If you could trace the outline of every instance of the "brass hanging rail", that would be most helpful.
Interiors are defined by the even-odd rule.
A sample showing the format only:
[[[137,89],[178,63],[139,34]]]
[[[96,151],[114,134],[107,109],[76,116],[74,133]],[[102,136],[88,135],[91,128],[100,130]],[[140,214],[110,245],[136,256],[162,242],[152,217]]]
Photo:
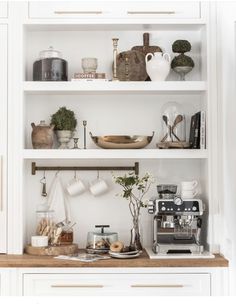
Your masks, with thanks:
[[[118,167],[112,166],[65,166],[36,166],[36,162],[32,162],[31,167],[31,174],[34,175],[36,174],[36,171],[134,171],[137,176],[139,173],[139,162],[135,162],[134,166],[116,166]]]

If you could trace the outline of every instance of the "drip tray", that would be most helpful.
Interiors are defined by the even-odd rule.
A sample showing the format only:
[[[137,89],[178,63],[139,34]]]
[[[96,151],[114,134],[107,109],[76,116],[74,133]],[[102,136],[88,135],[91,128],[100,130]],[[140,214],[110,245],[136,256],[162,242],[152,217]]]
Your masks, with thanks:
[[[159,254],[155,254],[152,250],[152,248],[148,247],[150,248],[145,248],[146,251],[150,259],[211,259],[216,257],[211,253],[206,251],[205,251],[202,253],[182,253],[184,252],[178,253]]]

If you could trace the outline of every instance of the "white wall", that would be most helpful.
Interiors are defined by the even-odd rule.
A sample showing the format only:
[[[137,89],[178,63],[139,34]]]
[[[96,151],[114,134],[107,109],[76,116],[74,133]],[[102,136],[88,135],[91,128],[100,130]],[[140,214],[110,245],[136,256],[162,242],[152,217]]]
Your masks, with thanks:
[[[236,85],[236,67],[235,63],[236,53],[236,3],[230,2],[219,2],[217,5],[217,10],[218,56],[218,85],[220,102],[222,106],[222,115],[221,115],[223,123],[221,125],[223,129],[223,173],[222,186],[224,186],[224,191],[223,196],[224,200],[221,209],[222,217],[223,221],[224,237],[222,237],[222,251],[230,261],[230,294],[236,295],[235,285],[236,287],[236,222],[235,218],[236,214],[236,200],[235,196],[236,174],[236,138],[235,134],[236,102],[236,93],[235,89]]]

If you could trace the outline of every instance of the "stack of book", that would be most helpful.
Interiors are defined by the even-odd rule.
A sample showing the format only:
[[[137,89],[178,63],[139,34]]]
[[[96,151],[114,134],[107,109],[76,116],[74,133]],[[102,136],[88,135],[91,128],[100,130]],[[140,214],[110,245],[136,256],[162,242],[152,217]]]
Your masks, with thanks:
[[[196,113],[191,117],[190,129],[189,144],[189,148],[192,149],[205,149],[206,147],[206,118],[205,111],[200,111]]]
[[[108,81],[107,77],[106,79],[106,74],[104,73],[75,73],[74,76],[75,77],[70,80],[73,81]]]

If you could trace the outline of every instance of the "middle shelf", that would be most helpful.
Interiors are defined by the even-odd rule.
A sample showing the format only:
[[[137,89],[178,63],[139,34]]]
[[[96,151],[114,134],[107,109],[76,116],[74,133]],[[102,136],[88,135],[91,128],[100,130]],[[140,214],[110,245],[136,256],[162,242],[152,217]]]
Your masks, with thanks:
[[[47,82],[25,81],[23,84],[23,89],[26,94],[33,94],[31,95],[40,94],[66,94],[64,95],[73,94],[95,94],[103,93],[101,94],[114,93],[129,93],[133,94],[136,93],[153,94],[166,93],[170,94],[185,93],[196,93],[203,92],[207,90],[207,83],[204,81],[168,81],[152,82],[128,81],[130,82],[120,81],[115,82],[109,81],[79,81],[57,82]]]
[[[107,150],[99,149],[67,149],[69,150],[59,149],[44,150],[42,149],[38,150],[30,149],[24,149],[22,153],[23,159],[69,159],[67,160],[74,159],[128,159],[132,160],[141,159],[208,159],[208,151],[205,149],[155,149],[139,149],[135,150],[127,149],[111,149]]]

